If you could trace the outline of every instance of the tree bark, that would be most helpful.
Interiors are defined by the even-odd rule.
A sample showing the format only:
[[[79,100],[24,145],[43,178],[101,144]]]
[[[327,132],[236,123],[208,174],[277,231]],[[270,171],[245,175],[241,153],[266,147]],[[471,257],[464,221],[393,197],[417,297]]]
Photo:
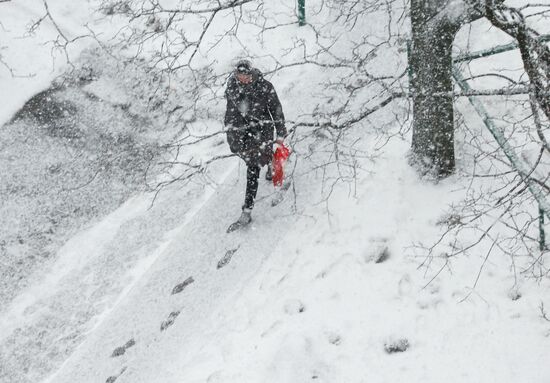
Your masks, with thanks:
[[[438,178],[443,178],[451,174],[455,168],[454,143],[454,123],[452,67],[452,45],[456,34],[462,24],[462,20],[455,20],[445,17],[436,17],[442,10],[447,2],[440,0],[436,4],[422,0],[411,0],[411,9],[413,45],[409,59],[412,71],[413,125],[412,150],[411,160],[419,169],[422,173],[431,173]]]

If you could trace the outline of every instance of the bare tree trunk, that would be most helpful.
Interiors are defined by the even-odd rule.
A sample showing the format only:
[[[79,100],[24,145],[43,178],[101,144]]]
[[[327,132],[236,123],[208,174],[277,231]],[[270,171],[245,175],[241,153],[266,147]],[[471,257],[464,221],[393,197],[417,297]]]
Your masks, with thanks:
[[[455,167],[454,144],[454,124],[452,66],[452,46],[454,38],[462,24],[462,20],[452,20],[446,17],[438,17],[446,5],[446,1],[427,2],[423,0],[412,0],[411,8],[413,44],[410,59],[410,63],[413,73],[412,79],[413,113],[412,161],[423,173],[431,172],[440,179],[453,173]]]

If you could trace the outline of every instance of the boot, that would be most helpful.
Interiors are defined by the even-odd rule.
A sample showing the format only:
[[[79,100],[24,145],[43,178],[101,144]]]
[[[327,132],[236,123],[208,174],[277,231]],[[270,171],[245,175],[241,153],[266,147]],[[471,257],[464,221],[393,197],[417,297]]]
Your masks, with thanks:
[[[227,230],[227,233],[237,230],[248,225],[251,221],[251,209],[247,208],[243,208],[241,215],[238,220],[230,225]]]
[[[252,219],[251,218],[251,209],[247,208],[244,208],[242,211],[241,215],[238,220],[239,223],[244,226],[250,223]]]

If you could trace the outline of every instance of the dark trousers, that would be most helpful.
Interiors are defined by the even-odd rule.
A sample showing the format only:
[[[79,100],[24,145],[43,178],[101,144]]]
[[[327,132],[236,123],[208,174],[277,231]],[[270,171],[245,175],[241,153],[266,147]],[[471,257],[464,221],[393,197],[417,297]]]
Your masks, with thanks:
[[[260,173],[260,165],[247,165],[247,179],[245,199],[244,203],[243,208],[252,209],[254,205],[254,201],[256,197],[258,189],[258,181]]]

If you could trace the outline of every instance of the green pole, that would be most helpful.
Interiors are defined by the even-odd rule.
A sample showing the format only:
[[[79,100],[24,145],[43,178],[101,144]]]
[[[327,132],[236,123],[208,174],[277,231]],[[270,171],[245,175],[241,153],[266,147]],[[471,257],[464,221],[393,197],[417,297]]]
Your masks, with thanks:
[[[523,162],[518,156],[508,140],[505,136],[504,131],[498,126],[494,122],[481,102],[476,98],[472,96],[468,96],[469,101],[483,120],[483,121],[510,162],[514,170],[518,173],[530,192],[539,204],[539,211],[550,219],[550,202],[546,200],[545,192],[542,187],[532,181],[529,177],[532,171],[529,165]],[[471,88],[462,75],[457,67],[453,65],[453,75],[463,92],[470,92]]]
[[[469,53],[460,55],[453,59],[454,63],[459,62],[468,61],[485,57],[509,51],[513,50],[518,48],[518,44],[516,42],[502,45],[501,45],[488,49]],[[542,43],[549,42],[550,40],[550,34],[537,37],[537,40]]]
[[[299,26],[303,26],[306,24],[305,17],[305,0],[298,0],[298,14]]]
[[[543,208],[539,205],[539,247],[540,251],[542,251],[546,250],[546,244],[545,240],[546,240],[545,236],[544,223],[544,212]]]

